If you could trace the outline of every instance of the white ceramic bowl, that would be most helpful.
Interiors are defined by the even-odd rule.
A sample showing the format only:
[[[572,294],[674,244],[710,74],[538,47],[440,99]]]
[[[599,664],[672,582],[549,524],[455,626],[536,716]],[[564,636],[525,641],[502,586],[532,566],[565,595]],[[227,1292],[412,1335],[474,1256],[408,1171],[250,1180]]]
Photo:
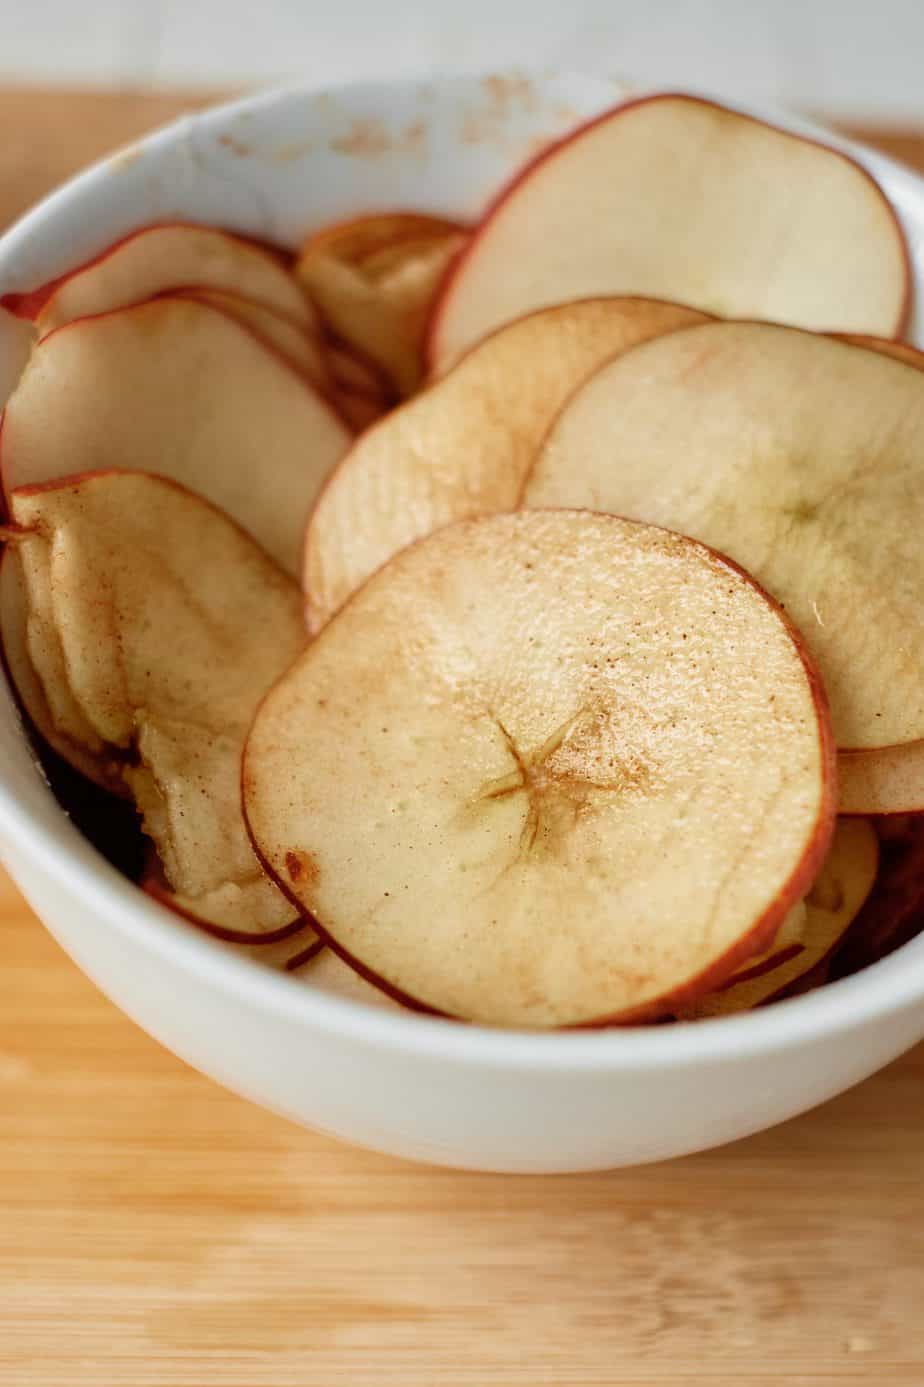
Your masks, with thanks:
[[[387,1152],[466,1168],[533,1172],[578,1171],[651,1161],[723,1143],[792,1117],[866,1077],[924,1036],[924,937],[858,976],[750,1015],[689,1026],[535,1035],[504,1033],[372,1008],[329,995],[233,955],[145,898],[97,855],[58,808],[34,763],[6,688],[0,690],[0,837],[5,864],[48,927],[82,968],[138,1023],[187,1061],[253,1100],[308,1125]],[[171,216],[212,222],[293,245],[311,228],[358,210],[410,207],[469,217],[535,145],[628,94],[625,84],[542,74],[524,78],[455,78],[434,84],[407,82],[275,94],[187,118],[94,168],[45,201],[0,241],[0,292],[31,287],[70,267],[134,227]],[[894,202],[908,232],[918,285],[924,265],[924,182],[886,160],[835,140],[873,169]],[[791,128],[819,133],[774,112],[754,112]]]

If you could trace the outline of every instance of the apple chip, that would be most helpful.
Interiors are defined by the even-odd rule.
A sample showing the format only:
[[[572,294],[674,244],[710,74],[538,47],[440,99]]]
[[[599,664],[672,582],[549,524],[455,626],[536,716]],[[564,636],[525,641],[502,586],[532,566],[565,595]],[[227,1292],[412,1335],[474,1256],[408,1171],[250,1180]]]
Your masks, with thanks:
[[[320,334],[302,327],[275,311],[237,294],[209,289],[191,288],[179,292],[176,297],[189,298],[220,309],[249,328],[268,345],[277,351],[322,393],[329,394],[334,387]]]
[[[440,217],[418,212],[389,212],[364,215],[331,224],[311,233],[302,247],[300,262],[308,262],[318,255],[331,255],[343,264],[359,265],[405,244],[428,239],[437,240],[460,233],[463,229],[458,223]]]
[[[880,849],[880,866],[876,886],[848,933],[836,959],[835,974],[840,977],[869,966],[919,935],[924,927],[924,817],[895,815],[876,820]]]
[[[7,295],[3,303],[12,311],[35,320],[41,336],[72,321],[138,303],[166,291],[194,286],[235,293],[277,312],[303,326],[317,327],[317,318],[295,279],[280,258],[260,245],[219,228],[180,223],[144,227],[110,246],[94,259],[45,286],[29,293]]]
[[[798,939],[787,942],[778,938],[768,958],[733,976],[723,988],[676,1012],[678,1020],[694,1020],[734,1014],[774,1000],[825,961],[837,946],[866,901],[875,882],[879,863],[878,839],[872,825],[865,819],[839,819],[829,855],[807,897]]]
[[[895,213],[876,182],[860,165],[839,152],[703,99],[672,94],[630,102],[588,123],[545,152],[516,177],[490,209],[451,274],[435,311],[428,342],[429,368],[438,373],[492,329],[537,308],[590,295],[641,294],[686,303],[718,316],[769,320],[810,328],[898,336],[906,318],[911,293],[907,246]]]
[[[7,497],[14,489],[53,480],[64,473],[124,468],[167,475],[215,503],[252,534],[289,572],[298,573],[308,511],[327,473],[349,444],[351,433],[324,397],[241,322],[211,305],[184,298],[163,298],[65,326],[40,342],[5,411],[0,446],[0,472]]]
[[[243,739],[259,699],[299,652],[304,642],[300,595],[295,584],[248,536],[212,505],[164,478],[109,471],[16,491],[11,498],[12,518],[22,530],[13,542],[21,561],[28,622],[37,608],[55,639],[29,649],[38,683],[54,714],[53,693],[63,691],[89,729],[82,746],[76,722],[66,730],[86,756],[104,761],[107,777],[117,771],[136,802],[178,907],[200,919],[219,923],[236,938],[290,928],[296,911],[266,877],[252,850],[241,815],[239,776]],[[30,690],[19,688],[28,707]]]
[[[41,738],[59,755],[88,778],[115,794],[127,793],[117,766],[109,765],[102,742],[69,691],[60,644],[50,618],[50,594],[46,568],[39,561],[31,565],[34,601],[28,606],[23,561],[26,556],[15,543],[8,543],[0,555],[0,646],[10,682],[22,709]],[[48,680],[49,696],[37,674],[29,646]]]
[[[833,825],[833,751],[824,694],[786,618],[740,569],[692,540],[613,517],[563,511],[496,516],[457,524],[403,551],[361,588],[264,699],[246,744],[242,774],[246,817],[260,858],[340,953],[401,1000],[449,1015],[490,1024],[529,1027],[573,1026],[650,1017],[710,990],[772,942],[784,916],[807,892],[826,853]]]
[[[924,519],[924,375],[878,353],[800,331],[767,325],[715,323],[693,328],[642,346],[597,373],[563,408],[538,457],[523,494],[526,506],[587,506],[672,527],[715,547],[746,567],[781,603],[803,633],[820,667],[830,699],[838,745],[845,749],[879,749],[924,738],[920,672],[924,661],[924,577],[917,538]]]
[[[414,392],[422,376],[421,345],[433,295],[451,261],[465,243],[465,232],[456,224],[415,214],[396,214],[357,219],[326,230],[307,241],[295,270],[326,324],[336,336],[382,368],[402,397]]]
[[[528,469],[553,418],[574,388],[607,360],[648,339],[705,320],[705,316],[680,306],[641,299],[598,299],[568,304],[534,314],[502,329],[472,350],[451,374],[396,411],[356,443],[331,476],[319,498],[308,527],[303,578],[310,626],[319,630],[358,585],[401,548],[447,523],[515,507]]]
[[[904,814],[924,812],[924,739],[870,751],[845,751],[839,755],[839,807],[843,814]]]

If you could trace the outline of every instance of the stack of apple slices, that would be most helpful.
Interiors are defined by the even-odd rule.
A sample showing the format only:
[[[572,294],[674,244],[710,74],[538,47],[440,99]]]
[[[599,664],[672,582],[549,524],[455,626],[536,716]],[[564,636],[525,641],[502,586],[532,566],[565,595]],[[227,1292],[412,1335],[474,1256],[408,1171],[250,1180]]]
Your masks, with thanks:
[[[304,928],[304,921],[265,875],[250,846],[240,810],[239,767],[243,739],[259,698],[305,642],[296,575],[305,519],[320,484],[353,437],[338,411],[321,323],[284,260],[249,242],[209,226],[165,225],[146,229],[116,244],[94,261],[31,294],[6,296],[5,306],[34,321],[37,343],[4,412],[0,466],[10,529],[0,571],[0,619],[6,663],[24,709],[44,742],[88,778],[135,803],[159,859],[145,887],[223,938],[264,943]]]
[[[309,524],[303,575],[310,630],[338,624],[390,570],[402,549],[449,524],[508,509],[562,507],[602,511],[668,526],[727,553],[762,582],[796,621],[825,678],[840,750],[838,804],[845,814],[879,815],[924,809],[924,709],[917,691],[924,589],[910,518],[924,509],[918,438],[924,437],[924,357],[895,337],[908,316],[909,276],[903,233],[885,197],[866,173],[844,156],[706,103],[671,96],[622,108],[565,140],[524,172],[490,208],[441,289],[427,336],[432,381],[427,389],[359,438],[323,487]],[[867,820],[843,820],[824,873],[806,902],[789,915],[769,950],[728,975],[722,989],[674,1008],[689,1017],[739,1010],[819,979],[859,914],[865,930],[879,909],[875,895],[861,912],[877,873],[876,836]],[[789,327],[716,321],[714,314],[778,320]],[[352,950],[338,923],[329,931],[345,955]],[[323,921],[320,897],[303,887]]]
[[[312,235],[292,271],[264,249],[213,228],[150,227],[54,285],[5,303],[35,321],[39,341],[4,414],[0,466],[10,521],[0,577],[0,632],[18,696],[42,738],[85,775],[135,803],[153,848],[143,888],[263,960],[346,994],[490,1025],[541,1029],[730,1015],[816,985],[851,957],[866,963],[916,928],[924,780],[924,707],[917,686],[924,646],[924,577],[913,543],[924,508],[924,357],[898,339],[909,309],[908,257],[898,220],[874,180],[845,156],[706,102],[675,95],[625,105],[580,130],[523,170],[473,232],[419,212],[358,218]],[[892,843],[881,815],[912,814]]]
[[[297,655],[304,641],[298,586],[236,524],[209,503],[166,479],[125,471],[94,473],[16,490],[11,497],[11,528],[0,571],[4,641],[11,673],[30,672],[16,684],[32,720],[51,745],[94,780],[133,799],[157,851],[174,907],[234,938],[276,938],[302,927],[301,916],[264,875],[248,840],[240,810],[239,765],[244,738],[259,698]]]

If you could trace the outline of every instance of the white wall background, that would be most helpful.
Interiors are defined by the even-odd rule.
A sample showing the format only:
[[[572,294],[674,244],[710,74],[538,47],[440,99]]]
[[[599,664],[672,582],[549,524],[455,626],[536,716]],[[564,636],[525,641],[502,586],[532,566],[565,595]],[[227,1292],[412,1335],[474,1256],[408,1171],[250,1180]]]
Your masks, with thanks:
[[[228,84],[407,73],[451,67],[493,68],[534,63],[577,67],[668,83],[705,85],[727,95],[786,104],[805,110],[883,122],[924,121],[924,0],[654,0],[380,0],[91,0],[0,0],[0,80],[159,85]]]

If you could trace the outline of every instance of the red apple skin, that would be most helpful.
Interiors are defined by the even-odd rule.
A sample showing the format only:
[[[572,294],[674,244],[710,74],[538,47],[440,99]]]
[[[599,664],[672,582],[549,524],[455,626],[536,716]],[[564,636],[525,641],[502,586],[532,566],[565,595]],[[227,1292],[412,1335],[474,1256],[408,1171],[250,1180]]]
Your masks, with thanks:
[[[489,202],[466,244],[451,263],[435,296],[422,345],[422,356],[427,374],[432,376],[436,363],[435,344],[442,314],[465,265],[475,252],[483,235],[501,206],[536,169],[575,139],[616,115],[662,100],[681,100],[722,111],[735,109],[719,102],[678,91],[658,93],[630,100],[607,109],[541,150],[517,171]],[[873,187],[884,203],[894,224],[904,263],[905,294],[898,319],[893,332],[893,339],[901,338],[909,322],[913,289],[913,268],[906,235],[896,212],[871,174],[851,156],[814,138],[796,134],[752,117],[745,117],[782,135],[827,151],[854,167]]]
[[[789,632],[804,668],[818,715],[822,793],[816,826],[802,857],[777,897],[746,933],[707,968],[672,991],[631,1010],[556,1030],[592,1030],[655,1022],[670,1014],[672,1007],[689,1003],[717,990],[753,956],[769,950],[785,916],[807,895],[829,852],[837,819],[837,753],[827,696],[822,679],[800,633],[783,608],[744,568],[714,549],[709,552],[758,590],[775,611]],[[355,958],[329,931],[315,913],[307,911],[307,918],[323,943],[364,980],[409,1010],[470,1024],[466,1019],[443,1012],[409,995]],[[241,799],[243,819],[254,853],[267,875],[299,910],[306,910],[293,893],[291,886],[266,858],[256,840],[247,811],[247,740],[241,762]],[[346,607],[376,575],[372,574],[347,600]],[[270,689],[256,708],[254,722],[258,716]],[[324,639],[323,630],[316,639]]]
[[[75,275],[91,268],[100,263],[125,244],[150,231],[161,229],[172,229],[219,230],[231,239],[244,243],[287,267],[291,264],[291,255],[271,245],[238,232],[230,232],[207,223],[197,223],[181,220],[149,223],[125,234],[79,265],[30,291],[6,293],[0,297],[0,305],[15,316],[34,321],[58,288]]]

